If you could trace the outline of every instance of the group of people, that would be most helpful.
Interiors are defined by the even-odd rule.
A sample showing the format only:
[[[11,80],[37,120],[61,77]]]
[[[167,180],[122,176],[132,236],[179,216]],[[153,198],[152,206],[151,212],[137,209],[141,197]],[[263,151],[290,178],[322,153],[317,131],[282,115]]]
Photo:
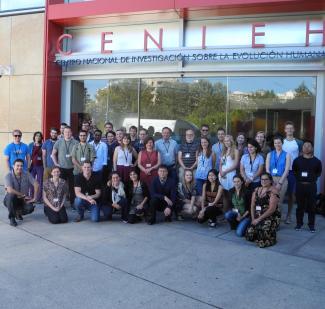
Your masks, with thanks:
[[[79,222],[84,219],[85,211],[90,211],[91,221],[111,220],[114,214],[120,214],[122,222],[135,223],[144,220],[151,225],[156,222],[156,211],[163,212],[165,221],[169,223],[174,215],[179,222],[187,216],[201,223],[207,222],[211,228],[226,220],[239,237],[245,236],[247,240],[256,242],[261,248],[276,244],[276,233],[279,228],[283,201],[287,194],[288,208],[285,224],[290,224],[294,196],[297,202],[295,230],[300,230],[303,225],[304,212],[308,211],[308,225],[311,232],[315,232],[315,211],[317,187],[317,180],[322,171],[321,162],[314,156],[312,140],[300,141],[294,137],[294,124],[288,121],[285,125],[284,136],[277,134],[273,136],[272,145],[267,144],[265,132],[258,131],[254,139],[247,139],[244,133],[239,133],[235,139],[222,128],[218,128],[216,141],[211,143],[208,125],[201,125],[201,136],[196,139],[194,129],[186,129],[184,142],[179,144],[171,138],[172,130],[166,126],[162,129],[161,138],[155,141],[143,127],[138,131],[136,126],[130,126],[128,135],[123,127],[115,131],[111,122],[104,123],[105,134],[99,129],[91,130],[89,121],[84,121],[78,135],[73,137],[71,127],[62,122],[59,131],[52,127],[50,131],[50,138],[44,141],[42,132],[35,132],[32,143],[28,145],[21,142],[22,134],[20,130],[13,130],[14,141],[5,148],[4,153],[8,170],[5,180],[6,194],[4,204],[8,209],[11,226],[17,226],[17,220],[22,220],[24,215],[33,212],[35,203],[44,203],[44,212],[51,223],[64,223],[69,221],[65,206],[69,200],[71,206],[77,213],[74,221]]]

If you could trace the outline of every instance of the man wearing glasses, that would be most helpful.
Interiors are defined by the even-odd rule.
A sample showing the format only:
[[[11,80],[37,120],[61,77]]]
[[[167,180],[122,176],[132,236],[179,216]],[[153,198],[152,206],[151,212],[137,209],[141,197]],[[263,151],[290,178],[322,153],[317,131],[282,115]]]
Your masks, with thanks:
[[[14,140],[13,142],[7,145],[4,151],[4,154],[8,171],[12,171],[14,163],[16,159],[22,159],[24,163],[23,166],[23,170],[27,172],[27,169],[30,164],[30,157],[27,145],[21,142],[22,133],[20,130],[16,129],[12,133]]]

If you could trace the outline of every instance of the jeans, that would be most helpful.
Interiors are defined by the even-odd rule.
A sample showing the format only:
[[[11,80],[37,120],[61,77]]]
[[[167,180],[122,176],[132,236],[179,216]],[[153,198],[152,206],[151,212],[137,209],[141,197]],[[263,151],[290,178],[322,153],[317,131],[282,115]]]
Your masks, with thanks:
[[[203,184],[204,184],[206,180],[202,179],[197,179],[195,180],[196,186],[197,195],[201,196],[202,194]]]
[[[112,209],[106,206],[102,206],[99,204],[91,204],[87,201],[76,196],[74,204],[78,212],[79,216],[83,219],[84,217],[84,213],[85,209],[90,209],[91,213],[91,221],[95,222],[99,222],[100,218],[100,211],[101,209],[104,215],[104,220],[108,220],[112,215]]]
[[[244,218],[239,222],[236,220],[237,214],[238,216],[237,212],[233,211],[234,210],[230,210],[225,213],[225,218],[229,223],[231,226],[236,228],[236,235],[239,237],[243,237],[247,229],[251,222],[251,220],[250,219],[246,217]]]

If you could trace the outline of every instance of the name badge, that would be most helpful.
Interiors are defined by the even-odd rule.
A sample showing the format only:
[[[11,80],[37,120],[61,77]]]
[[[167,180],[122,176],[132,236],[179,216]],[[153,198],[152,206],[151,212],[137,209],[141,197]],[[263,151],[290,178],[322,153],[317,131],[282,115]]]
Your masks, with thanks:
[[[42,158],[41,157],[37,157],[37,160],[42,160]]]
[[[256,206],[256,211],[261,211],[262,207],[261,209],[261,206]]]
[[[303,177],[308,177],[308,172],[302,172],[301,175]]]
[[[234,208],[233,211],[237,213],[240,211],[236,208]]]
[[[275,167],[272,171],[273,174],[277,174],[278,171]]]
[[[53,201],[55,203],[56,203],[60,200],[58,198],[54,198]]]
[[[81,162],[83,162],[87,159],[85,157],[81,157]]]
[[[151,164],[149,163],[145,165],[147,166],[145,167],[150,168],[151,166]]]
[[[185,157],[184,155],[185,158],[190,158],[190,153],[185,153]]]
[[[72,156],[70,154],[66,154],[65,156],[66,158],[70,158]]]

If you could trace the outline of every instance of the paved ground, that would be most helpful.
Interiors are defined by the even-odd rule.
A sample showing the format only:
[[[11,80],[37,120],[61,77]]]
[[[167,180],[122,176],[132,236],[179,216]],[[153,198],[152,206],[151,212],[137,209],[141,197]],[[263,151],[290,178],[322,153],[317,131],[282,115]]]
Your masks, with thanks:
[[[49,224],[44,218],[41,207],[26,218],[16,229],[8,225],[6,209],[0,206],[0,308],[8,309],[13,308],[111,308],[149,308],[318,308],[325,308],[325,218],[317,217],[317,231],[315,235],[306,230],[299,232],[293,231],[293,226],[282,226],[278,236],[278,245],[268,249],[259,249],[254,245],[236,237],[226,224],[217,228],[201,226],[192,221],[165,223],[149,226],[145,224],[131,225],[123,224],[116,219],[112,222],[94,223],[87,221],[56,226]],[[71,219],[76,214],[69,212]],[[4,190],[1,186],[0,191],[2,196]]]

